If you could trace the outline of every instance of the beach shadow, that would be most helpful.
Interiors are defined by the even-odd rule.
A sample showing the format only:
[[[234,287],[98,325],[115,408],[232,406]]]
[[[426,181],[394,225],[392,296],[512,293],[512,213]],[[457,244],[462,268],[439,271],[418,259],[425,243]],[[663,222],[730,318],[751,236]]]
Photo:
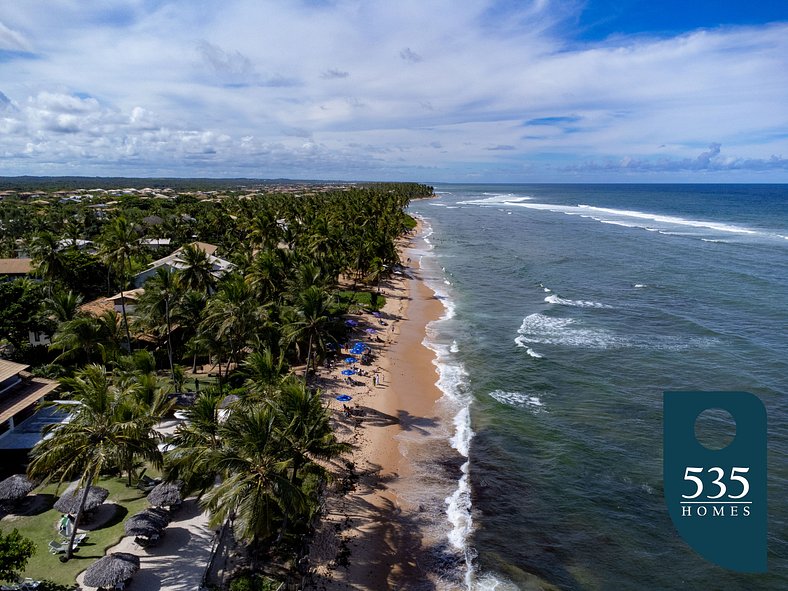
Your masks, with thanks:
[[[439,423],[437,418],[420,417],[413,415],[407,411],[401,409],[397,411],[398,415],[398,421],[402,430],[407,431],[414,431],[423,434],[430,434],[428,429],[437,427]]]
[[[371,588],[361,586],[372,582],[375,588],[410,589],[421,591],[433,591],[437,587],[426,576],[417,559],[424,550],[416,521],[403,513],[395,503],[383,497],[377,497],[378,503],[374,505],[360,497],[366,493],[355,493],[345,500],[342,515],[344,520],[333,526],[340,538],[336,546],[339,551],[336,560],[337,565],[330,576],[333,582],[340,582],[352,588]],[[313,573],[311,583],[307,588],[322,589],[321,575]],[[340,534],[342,529],[353,531],[353,536],[346,538]]]
[[[126,588],[129,591],[160,591],[162,588],[162,581],[160,577],[150,569],[142,569],[135,574],[130,583]]]
[[[364,406],[358,406],[359,410],[363,411],[363,414],[355,418],[361,418],[364,424],[368,424],[374,426],[380,426],[384,427],[400,423],[399,422],[399,418],[382,412],[372,408]]]
[[[57,499],[56,495],[50,494],[41,494],[30,495],[21,501],[15,506],[9,507],[9,514],[21,516],[34,516],[45,512],[51,509]]]

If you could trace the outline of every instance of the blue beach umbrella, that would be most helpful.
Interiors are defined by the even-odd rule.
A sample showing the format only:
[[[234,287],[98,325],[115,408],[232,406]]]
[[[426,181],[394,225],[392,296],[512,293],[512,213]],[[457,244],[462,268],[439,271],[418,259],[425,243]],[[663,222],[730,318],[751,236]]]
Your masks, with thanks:
[[[365,332],[369,334],[373,334],[377,332],[376,329],[372,328],[367,328],[366,327]]]
[[[353,357],[346,357],[344,360],[345,363],[350,364],[357,362],[357,359]]]
[[[351,319],[347,319],[346,321],[345,319],[345,324],[352,327],[358,325],[358,322],[355,320]]]
[[[342,374],[347,376],[352,375],[356,373],[355,370],[351,369],[346,369],[341,371]]]
[[[377,311],[373,311],[372,314],[374,317],[379,318],[381,317],[381,313]]]
[[[346,402],[352,400],[352,397],[346,394],[338,395],[335,399],[341,402]]]

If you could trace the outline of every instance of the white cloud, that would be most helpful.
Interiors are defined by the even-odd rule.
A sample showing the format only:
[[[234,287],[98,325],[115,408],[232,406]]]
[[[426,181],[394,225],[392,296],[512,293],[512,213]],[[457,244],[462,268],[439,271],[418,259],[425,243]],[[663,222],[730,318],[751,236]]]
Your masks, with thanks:
[[[579,3],[522,2],[503,12],[492,0],[398,2],[341,0],[323,4],[228,0],[220,4],[173,0],[119,0],[92,2],[30,0],[0,6],[0,49],[35,53],[36,60],[0,55],[0,151],[10,172],[22,174],[57,169],[143,174],[158,170],[189,175],[245,174],[383,178],[413,173],[427,180],[447,180],[468,168],[504,170],[514,178],[534,162],[557,171],[570,163],[589,170],[629,159],[653,173],[655,160],[688,162],[710,143],[722,144],[729,166],[722,166],[723,155],[710,156],[713,171],[741,173],[788,152],[788,78],[788,24],[691,32],[670,38],[621,38],[586,46],[559,35],[568,29]]]
[[[11,29],[0,20],[0,50],[5,50],[27,52],[32,52],[32,46],[24,36],[17,31]]]

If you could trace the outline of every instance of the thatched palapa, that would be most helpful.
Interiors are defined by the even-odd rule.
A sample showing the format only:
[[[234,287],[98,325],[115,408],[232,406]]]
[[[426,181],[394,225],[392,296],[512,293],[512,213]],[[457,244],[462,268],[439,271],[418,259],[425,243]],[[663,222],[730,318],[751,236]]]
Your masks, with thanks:
[[[126,529],[139,527],[145,529],[151,527],[155,529],[159,532],[168,526],[168,519],[164,516],[152,512],[148,510],[145,510],[128,518],[126,522]],[[145,535],[143,534],[132,534],[127,531],[127,535]]]
[[[140,561],[139,557],[133,554],[122,552],[116,552],[101,558],[91,565],[85,572],[83,581],[85,585],[93,587],[111,587],[132,577],[140,568]]]
[[[172,482],[164,482],[158,485],[148,494],[147,499],[150,504],[155,507],[171,506],[179,504],[182,500],[181,490],[183,486],[183,482],[179,480]]]
[[[0,503],[12,501],[16,501],[28,495],[33,489],[35,485],[23,475],[13,475],[0,482]]]
[[[76,514],[79,508],[82,493],[84,489],[80,489],[67,493],[63,494],[54,505],[54,508],[62,513],[67,513]],[[90,511],[101,505],[107,498],[109,494],[109,490],[99,487],[90,487],[88,493],[84,508],[85,511]]]

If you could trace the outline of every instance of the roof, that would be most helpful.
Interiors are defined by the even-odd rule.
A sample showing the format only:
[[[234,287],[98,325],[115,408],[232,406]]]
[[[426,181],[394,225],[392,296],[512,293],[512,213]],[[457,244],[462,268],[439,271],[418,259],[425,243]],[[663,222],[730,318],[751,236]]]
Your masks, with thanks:
[[[113,303],[108,298],[102,297],[86,303],[80,306],[80,311],[91,314],[98,317],[106,311],[114,309]]]
[[[128,301],[137,301],[144,292],[144,288],[135,288],[137,289],[128,290],[123,292],[123,298]],[[119,304],[121,301],[121,294],[120,292],[116,294],[105,299],[114,303]]]
[[[200,242],[194,242],[190,244],[206,254],[211,265],[214,274],[220,275],[233,267],[232,263],[213,255],[218,248],[216,245]],[[148,274],[152,271],[166,265],[174,269],[181,269],[186,267],[180,258],[183,248],[183,246],[167,256],[152,262],[145,271],[138,273],[136,277],[144,276]]]
[[[204,252],[209,256],[214,254],[218,248],[218,246],[207,243],[195,241],[191,244]]]
[[[29,274],[32,270],[32,259],[28,258],[2,258],[0,261],[0,275],[18,275]]]
[[[0,423],[4,422],[29,406],[37,402],[58,387],[58,383],[54,381],[41,378],[34,378],[11,392],[13,394],[4,396],[0,400]]]
[[[21,364],[5,360],[0,360],[0,383],[11,377],[15,376],[29,367],[29,365]]]

